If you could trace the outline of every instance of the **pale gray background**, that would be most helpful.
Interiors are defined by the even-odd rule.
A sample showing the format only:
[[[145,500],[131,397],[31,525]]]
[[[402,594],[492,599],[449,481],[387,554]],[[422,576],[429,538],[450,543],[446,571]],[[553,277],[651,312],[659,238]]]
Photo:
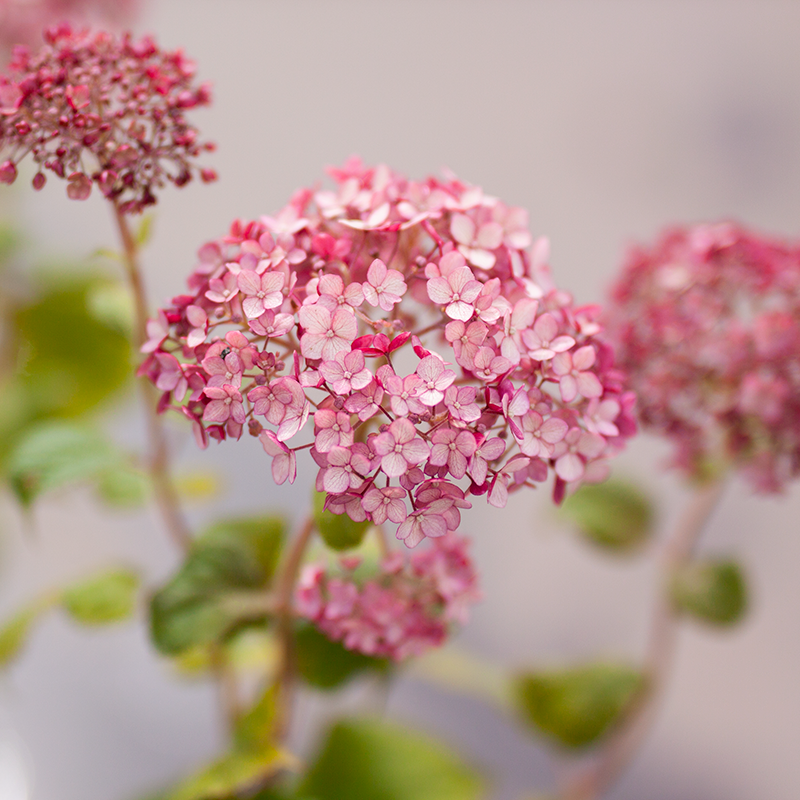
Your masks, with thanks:
[[[583,302],[601,299],[628,241],[650,239],[665,223],[733,217],[766,231],[797,236],[800,205],[800,2],[684,2],[673,0],[510,2],[292,2],[159,0],[135,29],[154,32],[165,47],[183,46],[215,88],[215,106],[194,116],[205,135],[218,141],[219,184],[164,192],[146,261],[153,304],[179,292],[200,243],[225,231],[233,217],[271,213],[297,188],[319,179],[323,167],[357,153],[420,178],[445,166],[503,200],[530,209],[532,231],[551,237],[555,279]],[[662,714],[633,768],[609,795],[616,800],[796,800],[800,793],[800,688],[799,490],[780,498],[757,498],[736,482],[711,522],[702,550],[738,554],[748,566],[754,600],[748,621],[733,632],[715,633],[687,624]],[[54,615],[38,628],[23,658],[0,679],[0,775],[11,776],[13,753],[23,752],[38,800],[125,800],[165,782],[216,753],[222,742],[211,689],[175,681],[167,664],[151,655],[141,623],[99,633],[80,631]],[[518,496],[502,514],[477,503],[462,527],[473,532],[486,595],[460,644],[510,665],[640,653],[653,589],[648,559],[615,560],[599,555],[554,523],[548,497]],[[25,538],[12,503],[3,501],[4,552],[0,602],[6,613],[38,591],[121,557],[148,569],[154,586],[176,566],[176,555],[149,515],[102,514],[80,490],[43,504],[35,513],[36,533]],[[495,775],[502,799],[552,784],[546,752],[484,706],[407,679],[390,695],[389,712],[440,733]],[[305,488],[276,491],[263,456],[249,441],[196,452],[191,439],[176,432],[183,463],[218,469],[228,492],[191,513],[198,524],[217,511],[254,511],[275,503],[291,514],[305,501]],[[112,227],[99,197],[84,204],[68,202],[55,179],[38,197],[21,186],[1,201],[35,231],[40,253],[86,254],[100,244],[113,247]],[[619,471],[637,475],[659,498],[663,533],[687,498],[678,481],[658,471],[669,450],[661,443],[643,436],[619,462]],[[134,415],[119,425],[130,439],[139,431]]]

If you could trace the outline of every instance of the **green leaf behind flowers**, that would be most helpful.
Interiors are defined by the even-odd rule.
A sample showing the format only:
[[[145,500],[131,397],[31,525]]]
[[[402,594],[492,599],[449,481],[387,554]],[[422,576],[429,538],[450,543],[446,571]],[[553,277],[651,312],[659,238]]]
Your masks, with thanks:
[[[623,664],[597,663],[559,671],[530,672],[518,676],[516,683],[517,704],[525,721],[538,732],[544,734],[564,747],[578,749],[592,744],[602,737],[626,711],[645,684],[642,674]]]
[[[736,562],[728,560],[703,559],[692,562],[677,572],[671,588],[673,601],[678,608],[699,620],[714,625],[722,626],[731,625],[741,620],[747,610],[747,590],[743,571]]]
[[[151,631],[156,647],[164,654],[175,655],[192,647],[221,641],[241,623],[254,617],[264,617],[265,611],[259,614],[248,601],[254,592],[265,589],[273,576],[285,535],[285,524],[276,517],[256,517],[225,520],[213,525],[193,543],[184,564],[168,583],[151,600]]]
[[[331,729],[298,789],[298,795],[319,800],[447,800],[475,800],[482,796],[483,784],[477,773],[448,748],[433,738],[389,722],[374,720],[350,720],[339,722]]]
[[[355,522],[346,514],[337,515],[325,509],[324,505],[326,494],[322,492],[314,492],[314,520],[318,531],[327,546],[336,551],[348,550],[359,546],[362,542],[370,524],[368,520],[360,522]]]
[[[69,587],[62,593],[61,602],[64,608],[73,619],[85,625],[105,625],[126,619],[133,614],[140,581],[137,573],[127,569],[114,569]]]
[[[329,690],[338,688],[357,676],[369,671],[383,673],[391,669],[391,662],[386,659],[372,657],[345,648],[342,643],[331,640],[309,623],[301,623],[296,628],[295,649],[296,665],[301,678],[308,684],[318,689]]]
[[[86,424],[61,420],[50,420],[32,424],[20,437],[9,457],[7,467],[11,488],[23,506],[28,506],[42,493],[83,481],[97,481],[103,497],[115,502],[139,502],[146,494],[146,486],[143,475],[133,467],[127,457],[105,435]]]
[[[561,514],[573,522],[591,542],[608,550],[619,552],[627,552],[635,549],[651,535],[654,514],[651,502],[641,490],[631,484],[613,479],[600,484],[582,486],[577,492],[566,499],[561,507]]]

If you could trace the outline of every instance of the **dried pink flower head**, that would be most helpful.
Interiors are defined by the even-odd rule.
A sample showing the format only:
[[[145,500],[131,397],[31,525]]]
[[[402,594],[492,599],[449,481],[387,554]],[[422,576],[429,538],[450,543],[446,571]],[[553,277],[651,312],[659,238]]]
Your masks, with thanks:
[[[161,407],[177,407],[194,422],[200,440],[239,438],[246,424],[272,457],[275,480],[292,480],[287,459],[308,447],[319,470],[316,489],[327,492],[330,511],[397,527],[396,535],[409,546],[456,529],[469,495],[485,495],[490,505],[504,506],[508,493],[555,477],[555,499],[562,497],[567,484],[603,478],[605,461],[633,432],[632,395],[625,391],[610,348],[601,337],[596,307],[574,308],[571,298],[551,285],[542,241],[531,252],[525,214],[454,178],[410,181],[383,166],[368,168],[355,158],[332,172],[335,190],[301,190],[277,216],[233,224],[227,236],[203,246],[186,295],[180,296],[154,320],[143,371],[165,391]],[[179,360],[185,380],[172,390],[174,364],[158,354]]]
[[[617,341],[619,356],[637,394],[641,424],[673,440],[676,446],[675,465],[695,479],[736,464],[760,491],[778,491],[800,471],[800,247],[760,236],[730,222],[667,230],[651,248],[632,250],[612,294],[614,302],[607,315],[609,331]],[[604,414],[598,405],[596,420],[601,425]]]
[[[451,533],[432,542],[430,547],[414,552],[408,559],[396,552],[386,558],[368,578],[358,578],[360,564],[350,559],[343,560],[340,570],[331,570],[322,565],[312,563],[303,569],[295,595],[295,606],[298,614],[314,623],[316,627],[332,640],[342,642],[346,648],[377,657],[386,657],[398,661],[421,654],[428,649],[443,644],[454,627],[467,621],[469,607],[481,598],[473,565],[468,553],[468,540]]]
[[[0,0],[0,48],[10,49],[16,45],[36,46],[41,40],[41,32],[55,23],[65,22],[76,23],[89,23],[108,28],[130,21],[138,11],[141,4],[136,0]]]
[[[66,23],[46,32],[46,45],[34,55],[24,47],[17,48],[7,75],[0,76],[0,158],[0,181],[11,183],[16,177],[16,164],[30,153],[39,170],[33,182],[37,190],[45,184],[45,169],[68,181],[67,193],[71,199],[86,199],[95,185],[125,213],[135,213],[156,202],[155,192],[168,181],[180,187],[189,182],[197,171],[205,182],[215,178],[213,171],[197,168],[195,161],[202,151],[213,149],[213,145],[199,142],[197,130],[186,121],[186,110],[210,104],[209,86],[194,82],[195,65],[179,51],[161,51],[150,37],[135,43],[128,34],[120,38],[106,32],[73,31]]]

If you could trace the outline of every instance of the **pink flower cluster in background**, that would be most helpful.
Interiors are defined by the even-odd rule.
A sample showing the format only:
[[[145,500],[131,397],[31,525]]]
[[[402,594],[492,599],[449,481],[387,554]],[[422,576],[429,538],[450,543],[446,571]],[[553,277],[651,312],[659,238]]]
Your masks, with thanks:
[[[633,249],[613,293],[614,304],[608,312],[609,333],[616,338],[622,366],[630,373],[642,424],[672,439],[677,446],[675,463],[692,477],[700,478],[735,461],[761,491],[779,491],[800,469],[800,247],[760,236],[729,222],[669,230],[650,248]]]
[[[343,572],[335,574],[320,564],[308,564],[301,574],[295,597],[296,613],[312,622],[332,640],[342,642],[345,647],[371,656],[386,657],[399,661],[443,644],[454,623],[463,625],[467,620],[469,606],[481,598],[474,569],[468,554],[468,539],[450,533],[406,558],[398,551],[383,560],[376,575],[360,581],[352,571],[359,566],[358,559],[343,559]]]
[[[605,461],[634,431],[632,394],[625,391],[610,348],[601,337],[597,307],[574,307],[570,296],[552,286],[545,262],[547,245],[539,240],[532,256],[526,214],[452,177],[413,182],[383,166],[368,168],[355,159],[332,171],[335,190],[300,190],[277,216],[234,222],[228,235],[203,246],[186,294],[178,297],[149,324],[148,358],[142,369],[163,393],[160,408],[177,407],[194,422],[199,440],[238,438],[246,426],[273,459],[272,472],[277,483],[295,480],[297,453],[307,448],[318,467],[317,488],[327,493],[326,508],[360,521],[397,525],[396,535],[409,546],[456,529],[468,495],[486,495],[491,504],[502,508],[510,491],[541,483],[555,474],[555,499],[562,498],[566,485],[605,477]]]
[[[141,4],[136,0],[0,0],[0,48],[10,49],[16,45],[36,46],[41,43],[42,31],[56,23],[66,22],[75,23],[90,23],[107,27],[129,21],[138,11]]]
[[[203,150],[213,150],[213,145],[199,142],[197,130],[186,121],[185,111],[211,103],[209,86],[194,82],[195,66],[179,51],[161,51],[150,37],[134,42],[128,34],[120,38],[105,32],[74,31],[66,23],[46,32],[46,45],[34,55],[23,46],[16,49],[7,75],[0,76],[0,153],[8,157],[0,165],[0,183],[13,183],[17,175],[17,163],[30,153],[39,170],[33,179],[33,187],[40,190],[46,181],[44,169],[68,181],[67,194],[72,199],[87,199],[94,184],[125,213],[135,213],[156,202],[154,192],[168,181],[180,187],[189,182],[198,170],[194,162]],[[216,179],[214,171],[203,169],[198,171],[205,182]]]

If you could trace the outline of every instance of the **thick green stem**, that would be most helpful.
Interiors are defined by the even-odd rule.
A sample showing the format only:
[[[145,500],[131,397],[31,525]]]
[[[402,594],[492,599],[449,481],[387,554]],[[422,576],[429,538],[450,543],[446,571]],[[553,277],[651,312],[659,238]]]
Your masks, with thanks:
[[[563,783],[561,794],[562,800],[593,800],[599,797],[613,785],[638,751],[655,719],[675,656],[679,617],[671,598],[670,586],[676,571],[691,560],[697,542],[720,498],[725,484],[721,479],[699,487],[672,534],[664,544],[659,557],[659,569],[661,584],[651,617],[649,638],[644,663],[646,684],[633,706],[617,728],[593,756],[588,766],[569,775]]]

